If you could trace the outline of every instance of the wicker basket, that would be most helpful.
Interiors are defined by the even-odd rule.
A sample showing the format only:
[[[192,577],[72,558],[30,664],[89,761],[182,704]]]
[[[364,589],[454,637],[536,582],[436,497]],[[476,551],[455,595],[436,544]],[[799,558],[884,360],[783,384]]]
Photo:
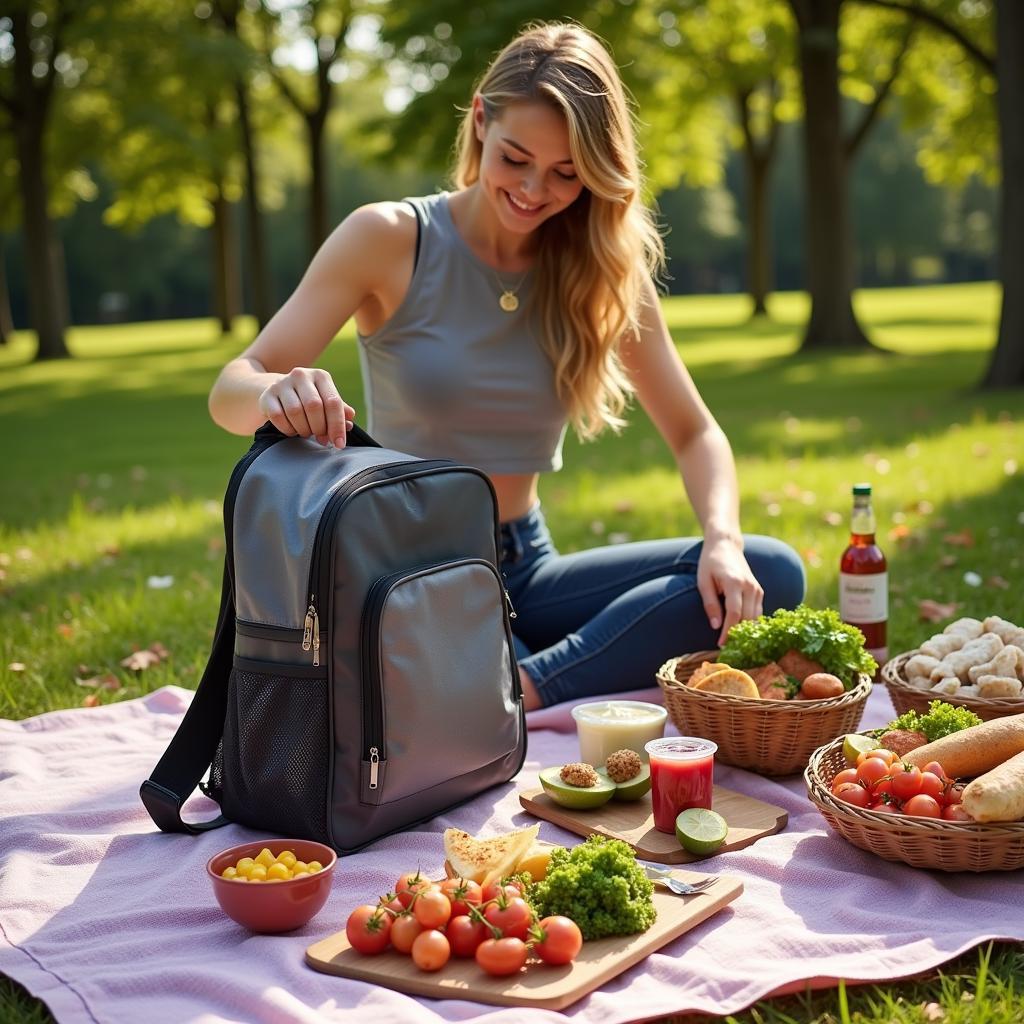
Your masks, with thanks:
[[[707,738],[718,744],[716,759],[723,763],[774,776],[794,774],[803,770],[811,753],[819,746],[837,737],[857,730],[871,686],[868,676],[861,676],[854,687],[838,697],[816,700],[783,701],[754,699],[708,692],[692,688],[685,683],[703,661],[716,661],[717,651],[705,651],[670,660],[658,670],[657,676],[670,717],[682,734]]]
[[[882,678],[886,685],[892,703],[897,713],[902,714],[911,709],[925,714],[929,709],[930,702],[937,699],[953,705],[968,708],[985,721],[1009,715],[1024,713],[1024,699],[987,699],[947,695],[912,685],[903,674],[903,668],[907,661],[919,652],[913,650],[895,656],[886,663],[881,672]]]
[[[946,871],[966,871],[1013,870],[1024,867],[1024,822],[982,824],[967,822],[956,822],[861,809],[831,796],[831,783],[837,773],[848,766],[842,750],[843,743],[837,740],[821,747],[812,754],[804,774],[809,798],[818,808],[831,828],[854,845],[888,860],[903,862],[915,867]]]

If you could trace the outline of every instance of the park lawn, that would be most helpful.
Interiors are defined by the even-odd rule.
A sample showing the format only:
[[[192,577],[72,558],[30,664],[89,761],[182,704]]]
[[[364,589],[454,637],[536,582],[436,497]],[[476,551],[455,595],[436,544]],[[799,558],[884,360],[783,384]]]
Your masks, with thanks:
[[[998,614],[1024,624],[1021,541],[1024,537],[1024,393],[976,391],[989,355],[998,313],[998,290],[988,283],[858,293],[857,309],[880,349],[854,353],[804,355],[796,350],[807,299],[793,293],[773,297],[771,321],[747,323],[742,296],[667,298],[665,317],[700,390],[732,441],[739,469],[744,529],[781,536],[800,551],[808,568],[810,604],[836,604],[838,558],[846,540],[850,484],[865,479],[874,483],[880,542],[891,563],[890,649],[911,649],[935,629],[918,615],[922,599],[958,605],[960,614]],[[229,472],[248,441],[219,432],[206,413],[205,398],[219,367],[251,338],[252,324],[240,321],[233,339],[219,339],[213,320],[75,328],[68,334],[74,360],[30,365],[31,341],[22,334],[0,353],[0,423],[5,437],[0,529],[0,717],[20,718],[89,701],[123,701],[170,683],[193,688],[205,663],[217,610],[223,547],[220,504]],[[546,515],[562,550],[697,531],[669,453],[639,409],[624,432],[588,444],[566,441],[566,468],[541,482]],[[854,1020],[917,1021],[924,1002],[949,1003],[947,1022],[1020,1020],[1013,993],[1024,985],[1024,960],[1016,949],[996,949],[987,968],[988,998],[960,1001],[977,984],[979,953],[967,954],[936,981],[849,990]],[[762,1003],[736,1021],[839,1020],[835,992],[808,999]],[[360,413],[361,387],[354,337],[349,327],[322,360]],[[0,990],[0,1022],[24,1019],[35,1003],[13,986]],[[137,673],[119,663],[134,650],[155,644],[168,652],[161,662]]]

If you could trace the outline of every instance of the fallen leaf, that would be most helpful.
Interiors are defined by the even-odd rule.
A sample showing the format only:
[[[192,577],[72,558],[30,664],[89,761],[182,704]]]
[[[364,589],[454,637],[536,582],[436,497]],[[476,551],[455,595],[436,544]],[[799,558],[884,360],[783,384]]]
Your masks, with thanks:
[[[940,557],[940,558],[937,564],[939,568],[950,568],[955,566],[958,560],[956,556],[948,554]]]
[[[19,662],[13,662],[8,665],[9,671],[17,673],[24,672],[26,669],[26,664]]]
[[[937,1002],[930,1002],[922,1006],[922,1014],[925,1020],[930,1021],[937,1021],[945,1019],[946,1014],[943,1008]]]
[[[943,536],[943,541],[949,545],[967,548],[973,547],[975,543],[973,532],[970,528],[966,528],[956,533],[948,533]]]
[[[61,623],[55,628],[58,634],[65,639],[71,639],[74,635],[75,630],[73,625],[69,623]]]
[[[121,549],[119,545],[115,543],[107,543],[98,548],[99,553],[109,558],[114,558],[119,557],[121,553]]]
[[[623,500],[616,503],[613,507],[613,511],[619,514],[627,514],[633,512],[635,507],[634,502],[627,500]]]
[[[161,660],[167,659],[170,655],[170,653],[163,644],[157,641],[150,644],[148,650],[156,655]]]
[[[920,621],[938,622],[944,619],[952,617],[961,605],[957,602],[943,603],[937,602],[931,599],[920,599],[918,603],[918,613]]]
[[[990,453],[991,449],[988,444],[981,442],[976,442],[971,449],[972,455],[976,458],[984,458]]]
[[[122,683],[115,674],[109,672],[102,675],[88,678],[75,678],[76,685],[87,688],[98,689],[103,689],[108,691],[115,692],[122,688]]]
[[[897,541],[905,539],[910,536],[911,530],[906,524],[902,523],[890,529],[888,536],[891,541],[892,540]]]
[[[89,666],[81,663],[76,666],[75,674],[79,677],[86,677],[93,674],[93,669]]]
[[[98,695],[94,693],[88,695],[83,699],[82,704],[83,707],[95,707],[100,705],[100,700]]]
[[[159,663],[160,659],[159,655],[150,650],[138,650],[121,660],[120,665],[134,671],[142,671],[155,664]]]
[[[1010,583],[1003,576],[995,575],[986,579],[986,586],[1005,590],[1010,588]]]

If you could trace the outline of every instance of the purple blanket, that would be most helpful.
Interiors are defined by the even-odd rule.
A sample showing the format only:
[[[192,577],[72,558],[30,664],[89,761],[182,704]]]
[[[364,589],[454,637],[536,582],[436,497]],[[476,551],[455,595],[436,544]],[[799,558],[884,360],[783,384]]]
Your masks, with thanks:
[[[887,980],[926,970],[989,938],[1024,940],[1024,890],[1020,872],[977,875],[929,873],[879,859],[834,836],[806,798],[800,776],[779,782],[720,765],[715,782],[787,808],[790,822],[783,832],[704,862],[700,869],[742,877],[746,892],[729,907],[562,1013],[421,999],[312,971],[302,963],[306,945],[342,929],[349,909],[392,887],[399,872],[418,865],[431,874],[442,870],[441,831],[452,824],[475,834],[490,834],[533,821],[518,804],[517,792],[535,787],[538,768],[578,756],[567,705],[532,714],[528,761],[515,781],[411,833],[393,836],[340,861],[331,898],[319,915],[300,932],[275,937],[253,936],[222,916],[205,877],[205,861],[218,850],[259,836],[235,825],[200,837],[157,835],[136,794],[179,722],[192,693],[171,686],[141,699],[96,708],[61,711],[22,721],[0,721],[0,969],[47,1003],[58,1021],[176,1023],[187,1022],[397,1022],[486,1021],[490,1024],[523,1024],[572,1018],[582,1024],[612,1024],[687,1011],[735,1012],[773,991],[832,979]],[[893,714],[883,687],[874,688],[863,726],[881,725]],[[571,844],[579,839],[543,822],[541,838]],[[629,696],[659,700],[657,690]],[[207,801],[197,796],[191,805],[201,812]]]

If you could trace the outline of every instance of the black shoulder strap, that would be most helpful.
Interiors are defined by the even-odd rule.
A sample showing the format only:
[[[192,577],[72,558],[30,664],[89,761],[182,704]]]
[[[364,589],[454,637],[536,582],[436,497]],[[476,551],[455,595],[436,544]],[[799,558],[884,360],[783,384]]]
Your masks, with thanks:
[[[181,808],[210,767],[222,736],[226,716],[229,681],[235,646],[235,615],[231,544],[225,554],[220,609],[210,657],[191,704],[162,757],[140,789],[140,797],[153,820],[162,831],[196,834],[225,825],[229,820],[222,814],[206,822],[191,823],[181,820]],[[356,424],[347,434],[347,443],[358,446],[381,447],[374,439]],[[272,424],[267,423],[257,431],[256,440],[273,441],[284,437]]]
[[[153,820],[162,831],[195,834],[227,824],[229,820],[222,814],[209,821],[189,824],[181,819],[181,808],[210,766],[222,735],[226,713],[228,686],[235,641],[235,616],[229,554],[225,558],[220,609],[210,657],[191,704],[164,754],[140,789],[141,799]]]

